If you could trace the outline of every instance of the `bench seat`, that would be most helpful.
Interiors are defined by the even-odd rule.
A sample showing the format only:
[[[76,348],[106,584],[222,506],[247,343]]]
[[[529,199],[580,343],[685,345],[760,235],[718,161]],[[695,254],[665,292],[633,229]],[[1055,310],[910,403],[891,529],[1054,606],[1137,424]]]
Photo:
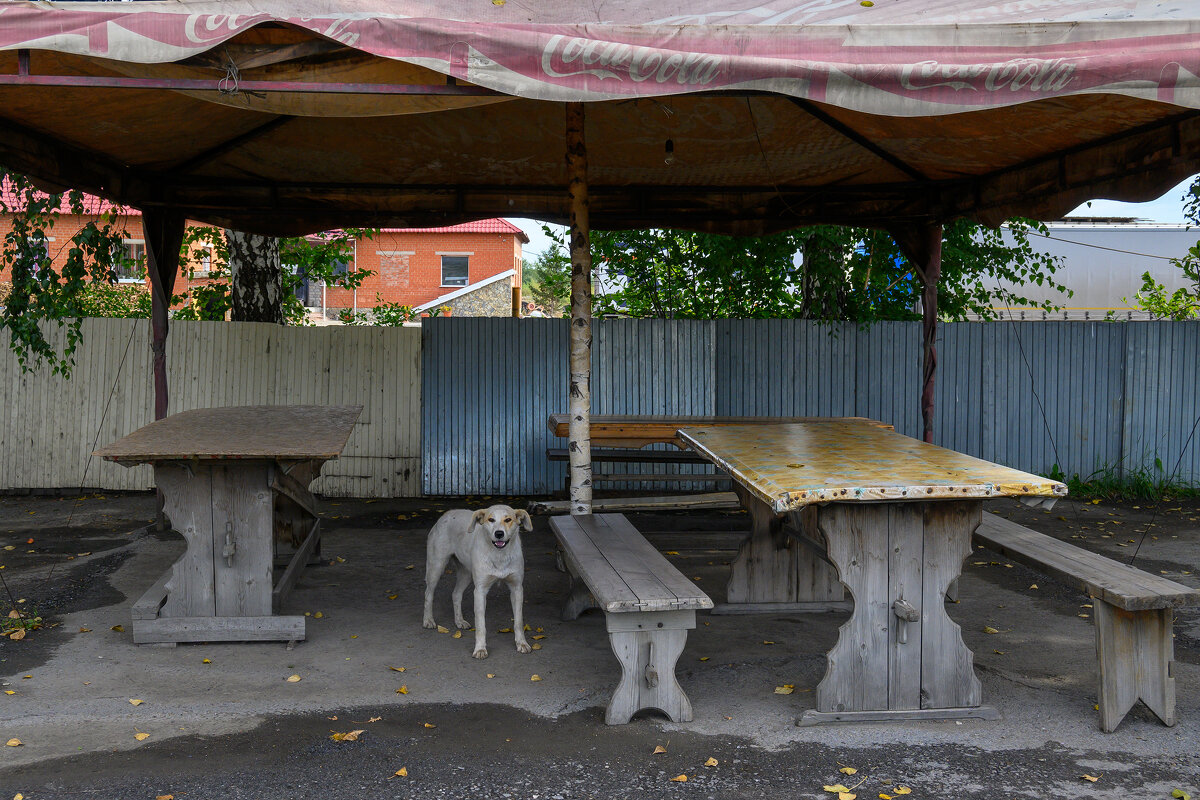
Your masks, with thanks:
[[[986,512],[973,537],[975,544],[1003,555],[1067,585],[1077,588],[1098,602],[1093,605],[1100,676],[1098,696],[1102,731],[1113,732],[1139,698],[1168,726],[1176,725],[1173,644],[1173,608],[1200,605],[1200,591],[1121,563]]]
[[[675,678],[675,665],[686,641],[687,630],[695,627],[695,610],[713,608],[712,600],[665,559],[621,513],[576,516],[558,516],[549,520],[573,584],[562,614],[564,620],[576,619],[587,608],[597,607],[604,611],[611,645],[622,669],[622,678],[608,706],[605,718],[607,724],[624,724],[641,709],[657,709],[677,723],[693,719],[692,705]]]

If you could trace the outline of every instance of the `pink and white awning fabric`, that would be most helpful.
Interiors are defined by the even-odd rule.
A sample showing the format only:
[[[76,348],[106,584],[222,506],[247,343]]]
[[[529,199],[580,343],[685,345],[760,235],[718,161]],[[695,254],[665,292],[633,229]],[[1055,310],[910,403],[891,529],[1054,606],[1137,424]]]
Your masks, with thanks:
[[[175,62],[214,48],[258,25],[290,26],[376,56],[407,62],[514,97],[560,101],[593,101],[729,90],[773,92],[872,114],[896,116],[931,116],[1087,93],[1111,93],[1200,109],[1200,2],[1157,3],[1134,0],[1031,0],[1027,2],[964,3],[945,0],[694,0],[685,3],[654,0],[450,0],[431,2],[236,0],[232,2],[59,3],[0,2],[0,50],[46,50],[140,64]]]

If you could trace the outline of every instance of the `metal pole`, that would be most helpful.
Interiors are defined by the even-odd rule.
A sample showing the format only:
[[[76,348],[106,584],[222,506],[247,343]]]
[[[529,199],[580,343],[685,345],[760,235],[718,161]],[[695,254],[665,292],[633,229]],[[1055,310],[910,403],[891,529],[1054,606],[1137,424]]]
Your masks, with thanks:
[[[566,103],[566,155],[570,212],[570,246],[572,267],[571,288],[569,419],[570,502],[572,515],[590,515],[592,503],[592,477],[590,431],[590,389],[592,328],[591,259],[589,235],[587,167],[584,131],[585,117],[583,103]]]

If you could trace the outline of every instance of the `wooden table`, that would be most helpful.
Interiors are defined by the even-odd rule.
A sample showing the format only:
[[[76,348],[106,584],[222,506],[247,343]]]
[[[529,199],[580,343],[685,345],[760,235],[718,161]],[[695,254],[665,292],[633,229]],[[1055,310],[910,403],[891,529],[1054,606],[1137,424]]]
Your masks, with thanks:
[[[146,426],[96,452],[101,457],[124,465],[151,464],[173,528],[183,535],[188,550],[133,607],[133,638],[139,644],[211,641],[304,640],[305,617],[276,615],[304,564],[320,545],[320,525],[315,500],[307,488],[325,461],[339,456],[362,410],[362,406],[251,406],[192,410],[176,414]],[[289,541],[295,551],[277,583],[273,581],[275,540]]]
[[[734,425],[754,425],[833,421],[858,421],[891,429],[891,425],[875,420],[859,417],[776,417],[668,415],[591,415],[590,420],[590,436],[593,446],[624,447],[640,448],[650,444],[663,443],[681,446],[676,436],[680,427],[710,427]],[[567,438],[570,414],[558,413],[548,416],[548,428],[556,437]]]
[[[1065,485],[938,447],[859,421],[679,429],[680,440],[728,472],[754,521],[753,532],[734,564],[730,582],[730,602],[744,602],[761,609],[783,602],[829,603],[845,587],[854,599],[853,612],[828,656],[828,671],[816,690],[816,710],[806,712],[800,723],[926,718],[997,717],[994,709],[981,705],[981,686],[973,671],[973,657],[944,607],[947,588],[958,577],[986,499],[1006,496],[1059,497],[1066,494]]]

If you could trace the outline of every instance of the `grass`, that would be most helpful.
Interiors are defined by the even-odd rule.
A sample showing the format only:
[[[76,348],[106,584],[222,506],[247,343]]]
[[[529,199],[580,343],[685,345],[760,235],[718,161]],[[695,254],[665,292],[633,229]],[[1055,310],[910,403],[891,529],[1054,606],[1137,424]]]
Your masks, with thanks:
[[[1181,482],[1166,474],[1160,459],[1154,458],[1154,468],[1144,467],[1122,470],[1112,465],[1104,466],[1084,478],[1077,474],[1067,477],[1055,463],[1046,473],[1047,477],[1065,483],[1070,497],[1126,501],[1191,498],[1200,497],[1200,487]]]

